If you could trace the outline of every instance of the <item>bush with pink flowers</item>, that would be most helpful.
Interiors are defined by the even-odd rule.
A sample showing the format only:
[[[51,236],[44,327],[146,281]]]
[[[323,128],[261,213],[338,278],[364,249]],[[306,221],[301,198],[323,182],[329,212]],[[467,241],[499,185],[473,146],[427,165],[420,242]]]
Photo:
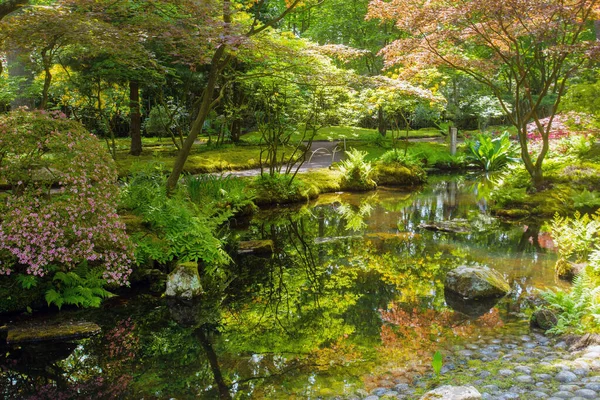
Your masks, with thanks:
[[[78,123],[68,120],[63,115],[19,110],[0,117],[0,180],[12,187],[6,196],[0,196],[0,274],[23,273],[40,277],[54,271],[70,271],[80,264],[85,263],[103,270],[103,277],[108,283],[127,284],[133,261],[133,246],[116,211],[116,203],[118,194],[116,165],[99,140]]]

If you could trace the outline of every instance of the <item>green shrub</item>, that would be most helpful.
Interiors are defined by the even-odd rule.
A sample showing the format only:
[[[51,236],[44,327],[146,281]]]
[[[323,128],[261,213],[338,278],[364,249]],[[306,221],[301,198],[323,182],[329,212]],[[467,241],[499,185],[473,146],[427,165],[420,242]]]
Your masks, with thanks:
[[[478,134],[475,141],[471,141],[467,143],[470,152],[469,157],[470,160],[481,167],[486,171],[492,171],[500,169],[512,162],[516,161],[514,156],[515,152],[515,148],[512,144],[508,132],[504,132],[501,136],[494,138],[485,134]]]
[[[579,209],[584,208],[596,208],[600,207],[600,192],[596,191],[591,192],[585,189],[583,191],[572,196],[573,201],[574,203],[574,207]]]
[[[148,262],[153,260],[163,264],[176,260],[184,262],[203,260],[207,265],[207,272],[215,272],[218,267],[228,262],[229,258],[223,249],[223,245],[217,234],[220,227],[233,213],[229,210],[219,210],[209,205],[198,206],[191,201],[185,188],[179,188],[170,198],[166,194],[165,176],[161,171],[162,166],[150,165],[149,167],[134,174],[123,190],[122,203],[135,214],[141,217],[143,222],[149,229],[151,234],[141,232],[135,235],[138,245],[136,252],[138,259]]]
[[[342,174],[342,186],[347,189],[354,190],[368,190],[376,188],[376,182],[372,179],[373,171],[373,164],[365,160],[367,153],[356,149],[350,149],[346,154],[346,158],[339,163],[339,169]]]

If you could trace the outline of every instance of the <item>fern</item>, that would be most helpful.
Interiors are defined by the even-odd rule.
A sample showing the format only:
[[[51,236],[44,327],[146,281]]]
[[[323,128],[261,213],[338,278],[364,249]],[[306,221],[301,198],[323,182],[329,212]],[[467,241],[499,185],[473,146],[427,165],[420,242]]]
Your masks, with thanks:
[[[45,298],[49,306],[55,304],[60,310],[63,305],[73,305],[86,308],[100,306],[102,300],[111,297],[112,293],[104,289],[105,282],[101,275],[101,271],[89,269],[87,264],[83,263],[74,271],[64,272],[60,271],[55,274],[53,278],[53,282],[57,287],[47,290]]]
[[[21,287],[25,289],[29,289],[33,287],[36,287],[38,282],[37,277],[33,275],[19,274],[18,274],[16,278],[17,282],[21,285]]]
[[[572,332],[580,334],[592,330],[599,327],[600,317],[600,287],[597,287],[593,278],[588,273],[584,272],[574,278],[572,289],[569,293],[561,290],[541,292],[542,298],[547,301],[550,307],[558,311],[557,321],[557,325],[547,332],[557,334],[563,334],[568,332]]]

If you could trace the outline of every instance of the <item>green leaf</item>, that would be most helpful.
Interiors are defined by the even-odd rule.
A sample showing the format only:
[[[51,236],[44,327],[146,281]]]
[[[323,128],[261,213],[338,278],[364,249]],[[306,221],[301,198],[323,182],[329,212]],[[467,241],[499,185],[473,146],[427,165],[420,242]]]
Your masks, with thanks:
[[[432,365],[434,371],[436,375],[440,375],[443,364],[443,360],[441,352],[438,349],[433,356]]]

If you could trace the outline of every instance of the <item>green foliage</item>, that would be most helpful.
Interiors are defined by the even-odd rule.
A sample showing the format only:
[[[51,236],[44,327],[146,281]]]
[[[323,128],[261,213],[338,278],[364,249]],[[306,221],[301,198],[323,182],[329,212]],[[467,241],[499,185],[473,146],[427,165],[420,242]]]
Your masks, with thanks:
[[[161,136],[172,135],[182,130],[187,121],[188,116],[184,109],[176,104],[172,101],[169,101],[165,106],[159,105],[153,107],[144,122],[144,128],[149,135],[154,135]]]
[[[343,176],[342,181],[344,186],[351,189],[364,190],[372,189],[377,185],[372,178],[373,171],[373,167],[372,163],[365,160],[367,153],[353,148],[346,153],[346,158],[339,163],[339,168]]]
[[[165,183],[162,166],[158,165],[151,165],[132,176],[125,186],[122,199],[123,205],[141,217],[144,223],[153,234],[137,234],[138,245],[136,252],[138,259],[148,261],[153,260],[163,264],[176,260],[184,262],[204,260],[207,264],[207,272],[215,272],[217,267],[228,262],[229,258],[222,247],[222,242],[217,236],[220,227],[232,214],[230,210],[217,210],[209,204],[197,205],[191,201],[185,188],[181,188],[169,198],[166,194]]]
[[[596,331],[600,328],[600,288],[596,279],[585,271],[574,278],[572,289],[568,292],[561,290],[541,292],[542,298],[548,302],[550,307],[559,312],[557,325],[547,332],[557,334],[572,333],[581,334]]]
[[[591,191],[591,192],[585,189],[581,192],[576,194],[572,197],[574,204],[575,208],[596,208],[600,207],[600,192],[596,191]]]
[[[504,167],[508,164],[516,160],[514,156],[515,151],[514,147],[510,141],[509,132],[505,132],[500,136],[493,139],[490,135],[482,134],[476,135],[476,140],[468,142],[468,147],[470,151],[469,159],[481,167],[486,171],[491,171],[498,170]]]
[[[556,213],[550,225],[552,234],[559,256],[562,260],[567,260],[571,259],[576,262],[582,262],[587,260],[599,238],[600,230],[600,213],[589,215],[576,212],[572,218],[568,217],[562,217]]]
[[[189,176],[185,179],[186,186],[191,200],[198,205],[206,205],[210,204],[220,208],[229,208],[236,212],[253,205],[253,201],[256,196],[255,191],[247,187],[246,182],[241,178],[236,177],[232,175],[207,175]]]
[[[102,271],[98,269],[89,269],[86,263],[82,263],[76,270],[65,272],[60,271],[56,272],[52,280],[55,287],[46,291],[45,298],[49,306],[55,304],[60,310],[63,305],[73,305],[86,308],[91,307],[99,307],[103,299],[111,297],[111,293],[104,289],[106,282],[102,276]]]
[[[432,361],[432,366],[435,374],[438,376],[440,375],[443,364],[443,358],[441,353],[439,350],[434,353]]]
[[[422,167],[422,162],[412,153],[405,153],[397,149],[393,149],[382,154],[379,159],[382,163],[391,164],[397,163],[403,165],[407,167]]]
[[[18,274],[16,278],[17,282],[21,285],[21,287],[25,289],[29,289],[33,287],[36,287],[38,283],[38,279],[35,275]]]
[[[375,195],[362,200],[357,210],[355,210],[349,203],[342,203],[336,208],[346,221],[346,229],[356,232],[363,230],[368,227],[364,220],[365,218],[369,217],[373,210],[373,206]]]

